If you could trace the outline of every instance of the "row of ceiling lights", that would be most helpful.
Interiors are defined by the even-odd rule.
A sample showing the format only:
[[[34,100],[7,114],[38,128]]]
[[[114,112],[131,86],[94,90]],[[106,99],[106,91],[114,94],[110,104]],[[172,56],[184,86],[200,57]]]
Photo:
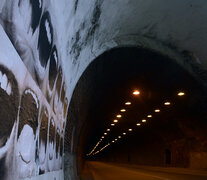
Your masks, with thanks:
[[[104,138],[108,133],[106,132],[112,131],[110,130],[112,129],[107,129],[105,133],[104,131],[104,134],[97,143],[94,147],[90,152],[90,153],[86,154],[88,155],[86,156],[95,155],[99,153],[104,150],[104,149],[110,145],[112,144],[109,143],[107,144],[99,150],[95,152],[94,152],[95,150],[99,145]],[[134,92],[133,90],[133,95],[138,95],[141,93],[137,90],[135,90]],[[114,138],[116,139],[112,140],[112,143],[115,143],[119,138],[120,140],[122,136],[118,136],[118,138]],[[111,125],[111,126],[115,126],[115,123],[118,123],[118,121],[116,118]],[[176,95],[180,96],[184,96],[185,94],[184,92],[180,92]],[[168,106],[172,104],[168,101],[164,103],[164,105]],[[154,111],[155,113],[159,113],[160,111],[160,109],[155,109]],[[124,104],[128,106],[131,105],[131,101],[130,103],[129,101]],[[146,119],[142,119],[142,123],[146,123],[147,121]],[[123,116],[120,114],[119,114],[115,117],[120,118]],[[126,109],[122,109],[119,111],[123,112],[126,112]],[[150,114],[146,116],[149,118],[152,118],[152,115]],[[130,128],[129,127],[128,131],[131,132],[134,130]],[[137,126],[141,126],[141,124],[140,122],[135,125]],[[126,136],[126,132],[123,132],[122,135]]]

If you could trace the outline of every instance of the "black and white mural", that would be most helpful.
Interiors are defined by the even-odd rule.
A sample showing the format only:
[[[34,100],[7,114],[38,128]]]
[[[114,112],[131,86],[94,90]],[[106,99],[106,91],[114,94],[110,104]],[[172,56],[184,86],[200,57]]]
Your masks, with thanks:
[[[66,117],[68,106],[68,100],[66,96],[66,88],[65,77],[62,70],[62,65],[60,49],[57,43],[57,35],[53,23],[53,18],[49,10],[48,6],[49,1],[37,0],[7,0],[0,2],[0,21],[1,25],[0,40],[0,179],[3,180],[21,179],[42,174],[53,171],[62,169],[63,144],[64,132],[64,127],[66,123]]]

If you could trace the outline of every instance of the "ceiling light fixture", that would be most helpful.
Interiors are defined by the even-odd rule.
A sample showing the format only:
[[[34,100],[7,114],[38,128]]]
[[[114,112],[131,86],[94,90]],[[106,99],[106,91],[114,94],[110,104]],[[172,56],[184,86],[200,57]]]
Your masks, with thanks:
[[[135,90],[134,92],[133,90],[133,95],[139,95],[141,93],[137,90]]]
[[[125,105],[131,105],[131,102],[126,102]]]
[[[179,91],[178,96],[182,96],[186,94],[184,92],[180,92]]]
[[[172,103],[168,102],[165,102],[164,105],[170,105]]]
[[[126,109],[122,109],[119,111],[124,112],[126,111]]]
[[[160,110],[158,109],[156,109],[155,112],[160,112]]]

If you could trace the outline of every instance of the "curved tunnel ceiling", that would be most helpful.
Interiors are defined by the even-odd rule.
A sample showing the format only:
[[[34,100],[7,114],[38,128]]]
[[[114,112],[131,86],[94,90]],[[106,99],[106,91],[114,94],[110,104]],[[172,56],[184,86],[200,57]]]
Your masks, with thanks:
[[[89,66],[79,81],[73,94],[71,102],[71,106],[76,113],[69,112],[69,121],[76,120],[76,127],[82,127],[81,130],[76,131],[76,144],[74,149],[79,145],[79,153],[84,157],[91,151],[104,134],[104,132],[108,133],[93,153],[98,151],[107,144],[110,143],[110,147],[105,148],[102,152],[98,153],[94,156],[87,157],[92,158],[120,152],[127,147],[127,151],[142,147],[150,149],[154,146],[159,147],[159,144],[165,144],[166,148],[171,148],[170,143],[183,139],[203,138],[196,145],[194,144],[195,139],[191,141],[192,145],[192,149],[196,150],[206,137],[205,133],[206,127],[206,114],[205,110],[206,100],[205,89],[203,85],[199,84],[197,80],[185,70],[171,59],[147,50],[136,48],[118,48],[107,52],[102,55],[92,63]],[[131,93],[138,88],[140,95],[136,96]],[[115,126],[110,126],[114,119],[120,120]],[[127,133],[122,139],[117,138],[119,135],[123,135],[123,131]],[[128,100],[133,104],[129,106],[124,105]],[[181,97],[177,95],[181,91],[186,93]],[[171,103],[169,107],[163,104],[167,101]],[[111,143],[116,138],[120,139],[116,143]],[[116,118],[116,114],[121,114],[122,118]],[[76,105],[80,104],[79,110],[75,110]],[[159,113],[154,112],[155,109],[160,109]],[[142,119],[147,119],[146,123],[141,122]],[[127,131],[130,127],[134,130],[131,132]],[[124,108],[127,112],[119,112]],[[146,118],[150,114],[153,118]],[[141,126],[136,126],[137,123],[141,123]],[[111,132],[107,132],[108,127]]]

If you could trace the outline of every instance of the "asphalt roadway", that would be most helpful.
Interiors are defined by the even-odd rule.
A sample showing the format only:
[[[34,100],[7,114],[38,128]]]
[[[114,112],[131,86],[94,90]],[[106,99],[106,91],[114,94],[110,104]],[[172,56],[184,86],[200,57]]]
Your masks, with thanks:
[[[91,161],[86,163],[85,173],[86,174],[81,177],[81,180],[207,180],[207,172],[205,171],[200,171],[191,169],[179,168],[164,168],[158,167],[140,166],[132,165],[120,164],[97,162],[91,162]]]

